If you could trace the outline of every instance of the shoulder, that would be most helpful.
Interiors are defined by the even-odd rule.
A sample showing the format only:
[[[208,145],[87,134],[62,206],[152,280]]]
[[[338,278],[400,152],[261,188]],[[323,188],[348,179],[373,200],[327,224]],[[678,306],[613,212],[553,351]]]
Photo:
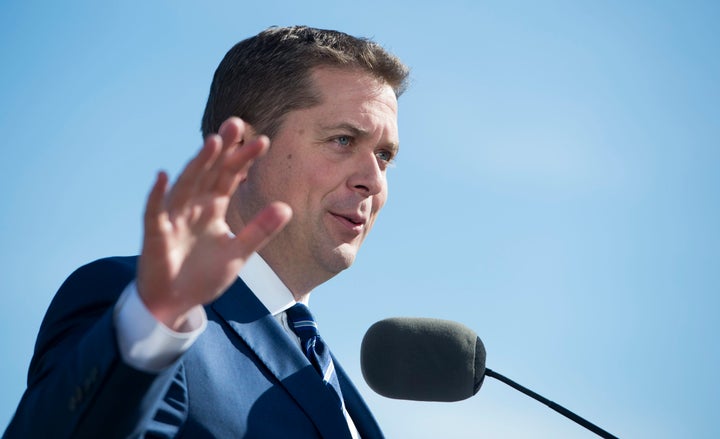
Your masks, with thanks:
[[[69,305],[90,302],[114,302],[119,296],[125,287],[135,278],[137,256],[129,257],[110,257],[97,260],[82,266],[74,271],[62,284],[50,304],[49,311],[58,308],[62,309]]]
[[[115,303],[124,289],[135,277],[136,257],[110,257],[94,261],[75,270],[62,284],[50,303],[40,329],[41,336],[51,327],[63,327],[71,325],[77,320],[92,319],[103,313]]]
[[[73,308],[81,304],[89,304],[94,303],[98,305],[109,302],[114,303],[127,285],[135,278],[137,256],[128,257],[110,257],[96,260],[77,269],[65,280],[51,302],[48,312],[59,309]]]
[[[125,288],[135,277],[137,257],[112,257],[100,259],[76,269],[62,284],[52,300],[41,324],[36,343],[35,352],[30,369],[31,375],[41,367],[48,352],[77,343],[84,333],[106,314],[110,313],[117,300]]]
[[[66,280],[61,287],[61,289],[76,282],[96,282],[102,285],[111,283],[125,279],[129,281],[134,278],[136,269],[137,260],[137,256],[117,256],[99,259],[82,266],[74,271]]]

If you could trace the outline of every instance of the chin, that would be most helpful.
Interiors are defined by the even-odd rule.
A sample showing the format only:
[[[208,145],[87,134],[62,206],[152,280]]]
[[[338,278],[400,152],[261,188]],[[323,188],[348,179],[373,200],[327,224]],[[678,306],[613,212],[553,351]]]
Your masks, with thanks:
[[[341,245],[341,246],[334,248],[329,255],[325,258],[325,265],[329,272],[336,274],[350,267],[353,263],[356,256],[357,250],[354,246]]]

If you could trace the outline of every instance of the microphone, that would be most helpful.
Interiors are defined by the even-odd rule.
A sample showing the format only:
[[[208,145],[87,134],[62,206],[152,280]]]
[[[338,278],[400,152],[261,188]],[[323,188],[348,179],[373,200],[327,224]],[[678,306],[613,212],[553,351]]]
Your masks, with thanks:
[[[470,329],[459,323],[439,319],[421,318],[389,318],[373,324],[364,336],[361,347],[361,369],[366,382],[376,392],[383,396],[396,399],[449,402],[464,400],[476,394],[482,384],[485,374],[486,351],[480,338]]]
[[[364,336],[361,346],[361,368],[363,376],[369,386],[377,393],[388,398],[421,401],[453,402],[469,398],[479,391],[485,376],[493,377],[537,400],[602,437],[608,439],[619,439],[574,413],[486,367],[486,351],[482,342],[475,332],[460,323],[446,320],[427,318],[405,318],[398,317],[382,320],[372,325]]]

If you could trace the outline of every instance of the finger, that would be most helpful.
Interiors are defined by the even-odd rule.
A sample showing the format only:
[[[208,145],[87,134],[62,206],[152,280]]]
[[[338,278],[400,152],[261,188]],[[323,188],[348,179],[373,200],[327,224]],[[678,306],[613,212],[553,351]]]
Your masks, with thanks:
[[[292,211],[289,205],[282,202],[273,202],[260,211],[236,236],[233,247],[234,257],[244,259],[250,256],[253,252],[257,251],[267,244],[275,235],[281,231],[290,220],[292,216]]]
[[[243,136],[246,130],[246,125],[239,117],[230,117],[220,126],[218,133],[221,137],[225,146],[228,147],[234,147],[242,144]]]
[[[221,141],[221,150],[214,160],[197,179],[197,186],[199,191],[211,191],[222,168],[222,164],[226,157],[230,155],[242,145],[245,131],[245,125],[243,121],[236,117],[231,117],[224,122],[220,127],[217,134]]]
[[[158,231],[160,228],[165,216],[164,201],[165,194],[168,186],[168,177],[166,173],[161,170],[158,174],[149,194],[146,205],[144,217],[144,222],[146,233],[151,232]]]
[[[168,194],[167,201],[168,210],[171,215],[181,212],[183,208],[195,192],[202,175],[208,171],[217,158],[220,153],[221,143],[221,138],[217,135],[209,135],[205,140],[202,148],[198,153],[186,166],[178,178]]]
[[[230,195],[234,193],[239,183],[245,179],[247,172],[254,160],[266,153],[269,147],[270,141],[266,136],[260,136],[247,143],[241,148],[237,150],[226,158],[213,186],[211,189],[217,194]]]

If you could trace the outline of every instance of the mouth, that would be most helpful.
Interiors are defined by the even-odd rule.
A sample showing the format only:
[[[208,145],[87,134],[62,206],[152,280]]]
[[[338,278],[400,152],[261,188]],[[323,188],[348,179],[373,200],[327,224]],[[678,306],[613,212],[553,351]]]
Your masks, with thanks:
[[[357,234],[363,231],[367,223],[367,219],[360,215],[352,213],[342,213],[330,212],[331,216],[334,218],[345,228]]]

